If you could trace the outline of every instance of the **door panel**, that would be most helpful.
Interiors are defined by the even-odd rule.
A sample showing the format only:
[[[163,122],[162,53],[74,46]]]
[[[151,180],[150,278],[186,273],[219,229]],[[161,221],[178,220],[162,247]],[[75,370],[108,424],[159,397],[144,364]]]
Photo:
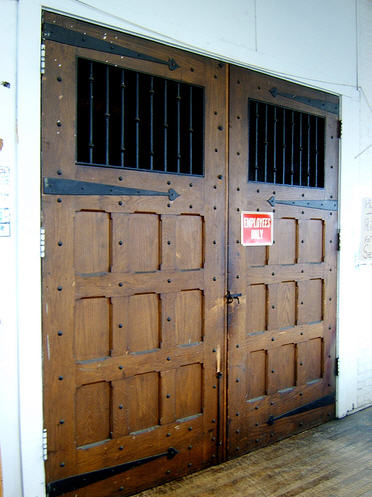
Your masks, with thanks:
[[[224,225],[225,111],[226,68],[222,64],[51,14],[45,14],[45,21],[162,59],[174,58],[180,67],[171,72],[166,65],[67,45],[46,40],[46,69],[43,78],[43,178],[70,179],[93,183],[165,192],[172,188],[180,195],[172,201],[167,196],[139,195],[97,195],[43,194],[43,224],[46,230],[46,255],[43,261],[44,408],[48,439],[47,480],[49,484],[72,477],[165,453],[171,447],[178,451],[174,458],[161,457],[102,481],[65,491],[65,495],[94,496],[125,495],[205,466],[217,460],[219,387],[215,376],[222,366],[224,335]],[[123,167],[100,167],[77,163],[76,154],[78,125],[76,115],[82,97],[76,90],[78,57],[167,79],[169,88],[172,80],[204,87],[204,118],[203,176],[127,169]],[[148,146],[151,132],[141,130],[142,147]],[[145,113],[152,101],[142,89],[141,98],[146,99]],[[168,140],[178,136],[168,131]],[[102,140],[107,131],[101,127]],[[108,109],[115,114],[115,104]]]
[[[228,457],[233,457],[331,418],[334,414],[334,349],[335,343],[337,212],[295,205],[298,200],[337,200],[337,118],[333,112],[328,113],[295,100],[294,95],[338,104],[334,97],[237,67],[230,67],[229,224],[228,288],[233,293],[241,293],[240,302],[234,301],[228,308]],[[274,212],[274,241],[272,246],[245,247],[240,244],[240,211]],[[322,135],[313,131],[324,122],[324,152],[321,148]],[[267,202],[271,197],[288,203],[272,206]],[[292,127],[285,126],[285,120],[294,122]],[[311,403],[321,398],[319,405]],[[321,166],[324,155],[324,172]]]

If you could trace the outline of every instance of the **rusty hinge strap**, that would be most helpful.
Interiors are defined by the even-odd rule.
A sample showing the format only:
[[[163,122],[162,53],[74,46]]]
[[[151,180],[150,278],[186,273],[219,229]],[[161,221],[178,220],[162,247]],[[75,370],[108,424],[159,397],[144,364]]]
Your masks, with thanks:
[[[44,194],[59,195],[92,195],[115,196],[166,196],[171,202],[180,196],[174,189],[170,189],[166,192],[162,192],[142,189],[138,189],[105,184],[88,182],[67,179],[44,177]]]
[[[47,484],[47,491],[48,497],[55,497],[84,487],[122,473],[133,468],[163,457],[171,459],[177,455],[178,451],[171,446],[166,452],[137,460],[121,464],[116,466],[105,468],[99,470],[86,473],[51,482]]]
[[[49,40],[69,45],[113,54],[160,64],[167,65],[170,71],[173,71],[180,67],[173,58],[170,58],[166,61],[127,48],[110,42],[87,35],[81,32],[74,31],[55,24],[44,23],[43,28],[43,36],[44,40]]]
[[[333,393],[302,406],[293,410],[287,412],[283,414],[276,417],[270,416],[266,423],[269,425],[271,425],[276,421],[280,419],[302,413],[325,406],[334,404],[335,400],[335,394]]]
[[[337,200],[278,200],[273,196],[266,201],[273,207],[277,204],[281,204],[286,205],[298,207],[326,210],[333,211],[337,211],[338,207],[338,203]]]
[[[318,99],[310,98],[304,96],[277,91],[279,90],[275,87],[272,87],[269,91],[274,98],[278,96],[295,101],[299,102],[318,109],[338,115],[339,111],[339,107],[338,103],[333,103]]]

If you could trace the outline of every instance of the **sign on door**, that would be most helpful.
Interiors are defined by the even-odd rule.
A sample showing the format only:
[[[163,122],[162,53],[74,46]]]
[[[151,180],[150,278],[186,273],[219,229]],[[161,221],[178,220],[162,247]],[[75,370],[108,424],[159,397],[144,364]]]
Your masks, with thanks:
[[[241,211],[241,242],[243,246],[247,246],[272,245],[273,241],[273,213],[269,212],[259,212]]]

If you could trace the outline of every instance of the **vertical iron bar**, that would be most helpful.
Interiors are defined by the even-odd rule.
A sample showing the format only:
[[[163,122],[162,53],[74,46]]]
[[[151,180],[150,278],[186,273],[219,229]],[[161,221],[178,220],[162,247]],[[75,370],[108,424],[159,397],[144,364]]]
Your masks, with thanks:
[[[310,165],[311,167],[310,160],[310,149],[311,141],[310,134],[311,126],[310,115],[308,115],[307,118],[307,164],[307,186],[311,185],[310,184]]]
[[[189,174],[192,174],[193,166],[193,99],[192,86],[190,86],[189,91]]]
[[[168,88],[167,81],[165,78],[164,83],[164,172],[167,172],[167,153],[168,143],[167,145],[168,137],[168,133],[167,135],[168,127],[168,108],[167,104],[168,92]]]
[[[276,154],[277,134],[277,109],[278,108],[274,107],[274,117],[273,142],[273,183],[276,183],[277,159]]]
[[[124,157],[125,151],[125,72],[123,68],[121,71],[121,146],[121,167],[124,167],[125,159],[125,155]]]
[[[259,133],[259,105],[257,101],[255,104],[255,181],[258,181],[258,153]]]
[[[315,117],[315,187],[318,187],[318,117]]]
[[[177,102],[177,173],[180,173],[181,150],[181,102],[180,87],[180,83],[177,83],[177,98],[176,96]]]
[[[154,131],[153,131],[154,109],[153,107],[154,103],[154,78],[155,77],[151,76],[150,81],[150,170],[153,170],[154,151],[153,142],[153,137]]]
[[[302,174],[303,146],[303,118],[303,114],[299,114],[300,127],[299,130],[299,185],[302,186]]]
[[[265,147],[264,160],[264,181],[267,182],[267,166],[268,146],[268,106],[269,105],[265,104],[265,139],[264,143]]]
[[[294,124],[295,126],[294,119],[294,111],[292,111],[291,114],[291,171],[290,169],[291,177],[291,183],[289,184],[293,185],[294,173]]]
[[[109,98],[110,94],[109,81],[109,72],[110,66],[106,64],[106,96],[105,101],[106,99],[105,108],[105,165],[109,165],[109,153],[110,139],[109,141],[110,135],[110,103]]]
[[[136,128],[136,167],[138,170],[139,166],[139,127],[140,123],[139,110],[139,73],[136,73],[136,114],[135,118]]]
[[[92,60],[89,64],[89,162],[93,164],[93,149],[94,151],[93,134],[94,126],[93,119],[94,111],[93,113],[94,105],[94,79],[93,64]]]
[[[282,155],[282,184],[285,184],[286,163],[286,109],[283,108],[283,120],[282,124],[283,128],[283,132]]]

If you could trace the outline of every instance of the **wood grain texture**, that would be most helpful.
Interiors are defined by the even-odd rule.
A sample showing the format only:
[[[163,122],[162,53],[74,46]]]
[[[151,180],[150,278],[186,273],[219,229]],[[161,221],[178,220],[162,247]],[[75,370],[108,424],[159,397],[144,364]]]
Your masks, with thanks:
[[[172,73],[166,66],[47,41],[46,70],[42,83],[43,115],[42,141],[44,177],[71,179],[164,192],[172,188],[180,195],[174,202],[159,196],[62,196],[43,195],[43,222],[46,229],[47,254],[43,262],[44,410],[51,451],[47,463],[47,482],[155,455],[173,446],[183,455],[174,461],[163,458],[119,476],[113,482],[104,482],[76,491],[74,495],[96,497],[117,495],[120,487],[126,487],[119,495],[134,493],[141,485],[149,486],[209,465],[217,460],[219,399],[223,394],[224,377],[217,386],[216,371],[223,371],[224,317],[225,177],[227,66],[214,61],[53,14],[45,13],[45,20],[166,60],[172,56],[181,67]],[[76,163],[76,57],[81,57],[203,87],[205,96],[204,147],[204,177],[86,166]]]
[[[289,417],[284,417],[272,427],[268,427],[267,420],[330,394],[335,389],[334,368],[336,281],[336,255],[335,248],[337,213],[283,204],[269,205],[268,201],[273,195],[278,201],[337,199],[337,173],[338,147],[334,132],[336,117],[324,112],[307,108],[305,105],[273,97],[269,90],[274,87],[293,94],[316,95],[312,90],[237,67],[230,67],[229,200],[229,231],[228,286],[231,293],[241,293],[240,305],[235,302],[228,308],[229,336],[228,361],[229,375],[227,408],[228,412],[228,457],[233,457],[325,420],[333,415],[333,407],[324,408],[322,412],[305,412],[295,422]],[[257,135],[250,136],[250,119],[256,119],[246,104],[248,99],[290,107],[296,111],[307,112],[324,117],[326,124],[325,188],[313,188],[248,181],[248,168],[256,166],[249,163],[249,141],[257,139]],[[240,211],[274,212],[274,245],[267,247],[243,247],[240,242]],[[270,163],[267,168],[276,168]]]
[[[372,458],[370,449],[372,442],[372,409],[370,408],[340,420],[336,420],[220,465],[162,486],[136,494],[136,497],[264,497],[370,497],[372,493]]]

